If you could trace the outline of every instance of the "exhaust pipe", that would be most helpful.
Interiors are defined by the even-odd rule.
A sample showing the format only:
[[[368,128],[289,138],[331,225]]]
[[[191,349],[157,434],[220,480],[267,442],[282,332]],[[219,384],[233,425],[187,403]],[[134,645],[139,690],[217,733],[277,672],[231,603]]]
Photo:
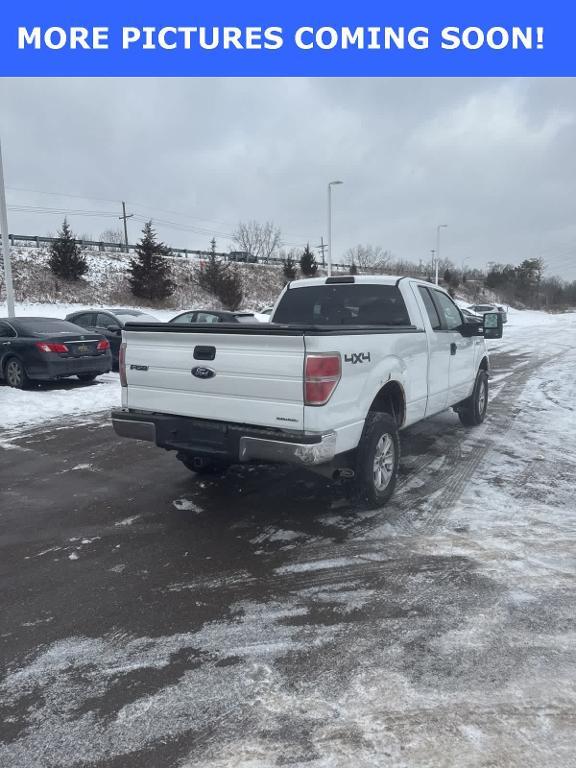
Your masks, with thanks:
[[[332,477],[334,480],[343,479],[351,479],[355,477],[355,472],[353,469],[345,467],[336,469],[333,473]]]

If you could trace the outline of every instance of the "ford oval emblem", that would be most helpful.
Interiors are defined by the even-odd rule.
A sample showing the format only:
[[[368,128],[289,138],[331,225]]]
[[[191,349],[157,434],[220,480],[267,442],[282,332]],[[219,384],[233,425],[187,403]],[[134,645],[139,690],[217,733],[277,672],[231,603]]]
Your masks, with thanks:
[[[191,373],[196,377],[202,379],[208,379],[213,378],[216,374],[214,370],[207,367],[197,366],[192,369]]]

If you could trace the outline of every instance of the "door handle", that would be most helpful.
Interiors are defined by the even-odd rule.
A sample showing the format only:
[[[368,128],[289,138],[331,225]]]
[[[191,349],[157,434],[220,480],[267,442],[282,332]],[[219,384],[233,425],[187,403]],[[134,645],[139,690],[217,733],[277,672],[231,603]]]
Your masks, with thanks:
[[[454,342],[452,342],[450,346],[450,352],[452,356],[456,355],[457,349],[457,344]]]

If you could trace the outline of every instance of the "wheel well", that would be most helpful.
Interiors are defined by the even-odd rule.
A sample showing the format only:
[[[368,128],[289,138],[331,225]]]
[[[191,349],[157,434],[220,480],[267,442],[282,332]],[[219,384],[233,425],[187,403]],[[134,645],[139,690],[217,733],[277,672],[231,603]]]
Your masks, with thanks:
[[[484,357],[481,362],[479,368],[479,370],[483,370],[487,372],[489,368],[488,359],[487,357]]]
[[[390,381],[380,390],[374,399],[370,407],[370,411],[390,414],[395,418],[399,428],[403,424],[405,417],[405,398],[402,386],[396,381]]]

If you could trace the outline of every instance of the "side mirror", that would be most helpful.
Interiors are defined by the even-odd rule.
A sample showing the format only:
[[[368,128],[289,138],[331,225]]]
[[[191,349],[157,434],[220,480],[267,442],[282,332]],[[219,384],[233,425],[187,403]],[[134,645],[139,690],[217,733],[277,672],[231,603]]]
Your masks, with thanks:
[[[471,321],[465,321],[458,329],[463,337],[483,336],[482,326],[481,322]]]
[[[497,339],[502,338],[503,332],[503,325],[502,314],[498,312],[493,312],[484,314],[483,322],[484,336],[487,339]]]
[[[106,327],[108,331],[114,333],[121,333],[121,329],[119,326],[115,325],[110,325]]]

